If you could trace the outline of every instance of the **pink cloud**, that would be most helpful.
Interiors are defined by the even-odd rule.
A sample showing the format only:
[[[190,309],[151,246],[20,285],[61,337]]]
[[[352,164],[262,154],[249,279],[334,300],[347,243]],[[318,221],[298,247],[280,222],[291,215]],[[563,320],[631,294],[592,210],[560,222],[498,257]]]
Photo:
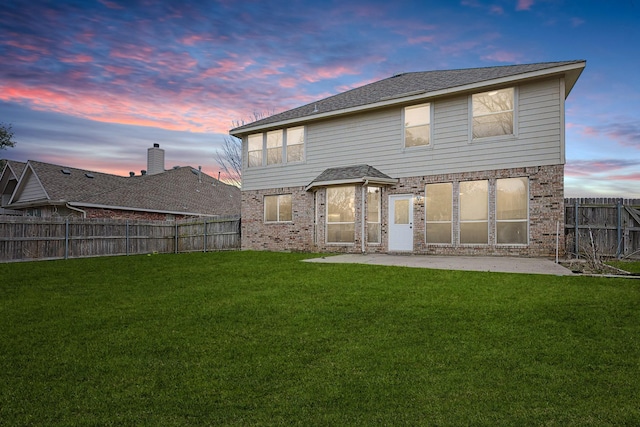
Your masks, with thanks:
[[[523,55],[520,53],[502,51],[498,51],[491,54],[487,55],[481,57],[482,60],[494,61],[508,63],[514,63],[518,62],[520,57]]]
[[[409,38],[408,41],[409,44],[414,44],[431,43],[435,40],[435,36],[419,36],[421,37],[417,37]]]
[[[78,55],[74,55],[65,57],[61,57],[58,59],[62,62],[67,63],[89,63],[94,61],[93,57],[89,55],[83,54],[76,54]]]
[[[518,0],[517,3],[516,10],[530,10],[530,9],[534,3],[534,0]]]

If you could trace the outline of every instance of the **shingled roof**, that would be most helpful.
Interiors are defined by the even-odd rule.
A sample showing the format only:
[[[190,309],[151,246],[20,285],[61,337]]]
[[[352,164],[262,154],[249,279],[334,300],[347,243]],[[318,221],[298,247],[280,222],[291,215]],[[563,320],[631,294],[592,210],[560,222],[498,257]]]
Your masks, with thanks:
[[[13,209],[39,204],[68,204],[77,207],[89,207],[157,212],[189,215],[222,216],[240,214],[240,189],[217,180],[204,173],[191,167],[179,167],[158,174],[126,177],[29,160],[21,180],[29,175],[40,183],[42,199],[13,200],[8,207]],[[18,183],[18,191],[27,184]]]
[[[568,73],[565,96],[567,96],[585,65],[585,60],[571,60],[573,61],[551,62],[477,68],[403,73],[378,81],[296,108],[232,129],[229,134],[237,136],[279,124],[290,124],[312,119],[316,116],[321,117],[337,113],[363,109],[368,106],[372,108],[400,102],[408,98],[435,96],[439,94],[467,90],[484,83],[490,84],[513,78],[533,78],[556,73]]]
[[[367,182],[371,184],[384,185],[390,185],[395,184],[397,180],[383,173],[370,165],[363,164],[343,167],[330,168],[325,170],[306,187],[306,191],[319,187],[334,185],[360,183]]]

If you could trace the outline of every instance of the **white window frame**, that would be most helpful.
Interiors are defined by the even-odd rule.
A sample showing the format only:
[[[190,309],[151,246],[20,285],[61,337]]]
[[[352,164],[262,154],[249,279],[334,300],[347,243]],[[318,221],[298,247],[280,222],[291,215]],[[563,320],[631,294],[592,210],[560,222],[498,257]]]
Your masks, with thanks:
[[[266,132],[265,153],[264,151],[265,162],[267,166],[280,165],[284,163],[285,142],[284,135],[285,133],[283,129],[278,129]],[[280,145],[273,147],[269,147],[270,136],[279,134],[279,139]],[[270,150],[278,152],[279,148],[279,161],[274,162],[270,162],[269,153]]]
[[[306,158],[306,141],[307,137],[306,130],[306,126],[297,126],[295,127],[291,127],[286,129],[284,133],[285,134],[284,139],[284,144],[285,151],[283,155],[283,162],[287,164],[291,164],[300,163],[304,162]],[[294,161],[289,161],[289,148],[290,146],[288,142],[289,131],[296,130],[298,129],[302,129],[303,140],[301,144],[293,144],[293,146],[302,145],[302,159]]]
[[[470,143],[475,142],[502,140],[512,140],[517,138],[518,134],[518,106],[519,92],[517,86],[513,86],[509,87],[505,87],[497,89],[494,91],[509,89],[513,89],[513,109],[504,111],[512,111],[512,133],[510,134],[474,138],[473,133],[474,114],[473,109],[473,96],[493,92],[494,90],[474,93],[468,96],[468,139]],[[500,113],[491,113],[495,115]]]
[[[264,133],[260,133],[256,134],[251,134],[247,136],[247,168],[255,168],[264,166],[265,148]],[[251,137],[256,135],[260,135],[261,145],[261,150],[250,150],[250,142]],[[250,159],[252,152],[257,152],[260,151],[260,163],[256,165],[251,165]]]
[[[402,109],[402,148],[406,150],[425,149],[433,147],[433,120],[434,122],[433,103],[424,103],[407,106]],[[429,143],[425,145],[406,146],[406,132],[407,128],[422,126],[429,125]],[[406,111],[409,109],[421,108],[419,107],[427,107],[429,111],[429,123],[422,123],[417,125],[411,126],[406,126]]]
[[[382,187],[368,187],[366,192],[367,196],[367,214],[366,229],[367,243],[374,245],[381,245],[381,239],[382,203]],[[368,215],[369,209],[369,197],[370,192],[375,192],[373,191],[377,190],[377,199],[378,221],[371,221]],[[369,232],[369,224],[377,224],[377,242],[372,242],[368,240]]]
[[[247,156],[246,167],[248,168],[267,167],[290,164],[297,164],[304,163],[306,160],[307,131],[306,126],[296,126],[284,129],[276,129],[266,132],[251,134],[247,136]],[[303,142],[300,144],[292,144],[295,145],[302,145],[302,160],[288,161],[288,146],[287,139],[289,130],[299,129],[302,128],[303,136]],[[269,149],[273,150],[275,148],[269,148],[268,145],[269,134],[273,134],[279,132],[281,135],[281,145],[276,148],[280,148],[281,157],[279,162],[269,162]],[[261,150],[250,150],[250,146],[249,141],[250,137],[256,136],[260,134],[261,142]],[[250,157],[251,153],[261,151],[261,160],[260,164],[254,165],[250,165]]]
[[[495,186],[495,200],[496,198],[495,207],[495,244],[499,246],[522,246],[520,247],[528,246],[530,241],[530,190],[530,178],[525,176],[526,177],[513,177],[496,179]],[[527,213],[525,219],[509,220],[498,220],[498,197],[499,193],[498,188],[498,182],[505,179],[512,179],[515,178],[523,178],[527,180],[526,209]],[[521,223],[526,221],[526,243],[498,243],[498,223]]]
[[[460,181],[458,185],[458,241],[461,246],[488,246],[490,243],[490,225],[491,207],[489,201],[491,190],[491,181],[488,179],[475,179],[477,180]],[[486,220],[462,220],[462,211],[463,205],[460,193],[462,190],[462,184],[470,182],[486,182],[487,192],[487,203]],[[462,243],[462,224],[470,224],[472,223],[487,223],[487,238],[485,242],[479,243]]]
[[[342,187],[328,187],[325,191],[326,204],[325,215],[325,243],[328,245],[334,245],[351,246],[355,245],[355,230],[356,218],[356,211],[355,206],[356,190],[355,186],[346,186]],[[338,188],[348,188],[352,190],[353,204],[353,221],[329,221],[330,216],[329,213],[329,191]],[[353,224],[354,232],[354,237],[353,241],[347,242],[335,242],[329,241],[329,224],[333,225],[348,224]]]
[[[430,245],[452,246],[454,243],[454,207],[455,205],[454,188],[453,182],[433,182],[425,185],[425,244]],[[428,191],[428,187],[431,185],[436,185],[439,184],[449,184],[451,193],[450,195],[451,199],[450,213],[450,217],[449,221],[436,221],[428,220],[428,211],[429,207],[427,203]],[[427,226],[429,223],[434,224],[449,224],[451,229],[450,234],[450,241],[442,243],[443,242],[428,242],[427,239],[428,239]]]
[[[266,195],[263,198],[263,219],[264,223],[268,224],[281,223],[291,223],[293,219],[293,203],[292,194],[288,194]],[[281,199],[285,197],[289,197],[291,210],[291,219],[287,220],[281,220],[280,217]],[[277,220],[267,220],[267,198],[276,198],[276,207],[277,211],[276,214]]]

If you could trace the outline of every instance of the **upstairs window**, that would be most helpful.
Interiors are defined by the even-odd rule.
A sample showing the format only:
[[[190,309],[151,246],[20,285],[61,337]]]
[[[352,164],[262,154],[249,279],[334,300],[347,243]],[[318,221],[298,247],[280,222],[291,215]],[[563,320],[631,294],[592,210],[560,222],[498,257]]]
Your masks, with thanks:
[[[299,162],[303,161],[304,157],[304,148],[305,136],[304,127],[296,127],[294,128],[290,128],[286,130],[286,153],[287,163]]]
[[[248,135],[248,167],[253,167],[262,166],[263,152],[263,134],[262,133],[258,134]]]
[[[292,221],[292,208],[291,193],[282,195],[264,196],[264,218],[265,222],[288,222]]]
[[[431,128],[430,124],[431,118],[431,112],[430,103],[418,105],[404,108],[404,146],[407,147],[428,146],[430,144],[431,136]]]
[[[284,131],[280,130],[273,131],[267,132],[267,165],[279,164],[282,163],[283,155],[282,157],[283,147],[283,132]]]
[[[285,130],[281,129],[270,131],[265,133],[253,134],[248,136],[247,161],[247,167],[267,166],[288,163],[304,162],[305,150],[305,126],[292,127]]]
[[[472,135],[473,139],[501,136],[514,134],[514,88],[506,88],[508,89],[495,90],[472,95]]]

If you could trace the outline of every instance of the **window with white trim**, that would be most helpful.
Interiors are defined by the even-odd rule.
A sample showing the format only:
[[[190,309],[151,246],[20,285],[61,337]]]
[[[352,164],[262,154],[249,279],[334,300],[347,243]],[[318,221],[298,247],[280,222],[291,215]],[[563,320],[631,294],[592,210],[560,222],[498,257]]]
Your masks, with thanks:
[[[515,178],[496,179],[496,244],[521,244],[523,245],[528,243],[528,213],[529,209],[528,202],[528,178],[524,177]]]
[[[429,103],[417,105],[404,108],[404,147],[411,147],[426,146],[430,145],[431,137],[431,128],[430,124],[431,120],[431,108]]]
[[[508,135],[514,135],[514,107],[515,103],[514,98],[515,88],[507,88],[498,90],[489,91],[472,95],[472,138],[475,139]]]
[[[287,163],[295,163],[304,161],[305,151],[305,141],[306,135],[304,126],[288,128],[285,130],[281,129],[255,134],[249,135],[247,139],[247,167],[269,166]]]
[[[380,214],[381,210],[381,191],[380,187],[367,187],[367,201],[366,199],[367,207],[367,243],[381,243],[381,222],[380,224],[381,216]]]
[[[452,183],[435,183],[426,185],[425,193],[426,223],[426,243],[431,244],[452,244],[452,223],[453,203],[452,196],[453,187]]]
[[[264,222],[288,222],[292,221],[292,203],[291,194],[283,194],[281,195],[274,195],[264,196]]]
[[[460,244],[488,244],[488,180],[480,180],[478,181],[472,181],[460,182],[459,196],[460,222]]]
[[[327,243],[354,243],[355,237],[355,186],[346,186],[344,187],[331,187],[327,188],[326,193],[327,200],[326,204],[327,208],[326,223],[326,239]]]
[[[267,150],[267,158],[266,164],[269,165],[278,164],[282,163],[283,157],[283,130],[276,130],[274,131],[267,132],[266,142]]]
[[[253,167],[262,166],[263,154],[263,133],[253,134],[248,136],[248,162],[247,167]]]
[[[305,132],[305,128],[302,126],[299,127],[289,128],[286,131],[286,159],[287,163],[300,162],[304,160],[304,152]]]

